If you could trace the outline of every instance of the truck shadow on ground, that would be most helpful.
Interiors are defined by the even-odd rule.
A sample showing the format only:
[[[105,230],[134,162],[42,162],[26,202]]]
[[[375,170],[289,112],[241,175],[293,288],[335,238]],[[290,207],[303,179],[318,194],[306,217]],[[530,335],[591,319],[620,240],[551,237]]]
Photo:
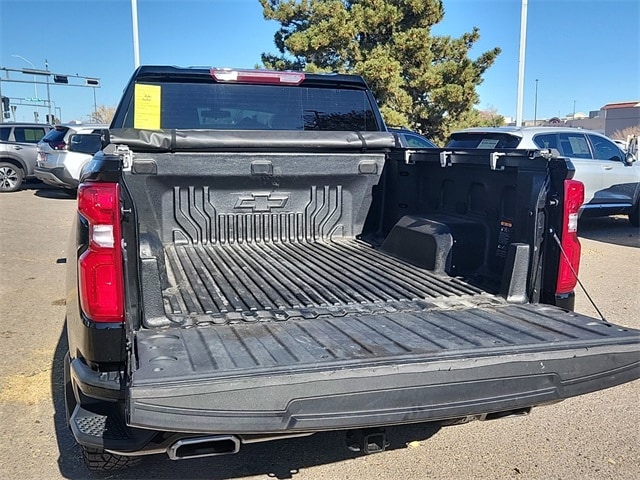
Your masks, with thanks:
[[[589,218],[580,219],[578,227],[578,233],[579,237],[601,242],[630,247],[640,247],[640,228],[632,226],[628,220],[627,216],[618,215],[616,216]]]
[[[75,195],[67,192],[61,189],[55,189],[55,186],[54,189],[43,189],[41,188],[36,191],[35,196],[48,199],[59,200],[70,200],[75,201],[76,197]]]
[[[102,478],[123,479],[173,479],[177,478],[194,479],[223,479],[262,475],[267,478],[292,479],[302,470],[312,467],[346,461],[364,456],[361,452],[350,451],[345,444],[345,432],[325,432],[306,437],[245,445],[234,455],[175,461],[162,454],[145,457],[140,464],[124,470],[101,473],[89,471],[84,465],[80,448],[75,443],[67,425],[64,401],[64,357],[68,349],[65,329],[63,329],[54,354],[51,381],[56,439],[59,453],[58,466],[62,476],[71,479],[98,479]],[[410,448],[409,443],[428,439],[440,431],[440,425],[432,423],[400,426],[387,429],[389,445],[386,450]],[[377,458],[384,458],[385,452],[372,455]]]
[[[23,183],[21,190],[32,191],[34,195],[41,198],[67,200],[76,200],[75,192],[67,191],[62,188],[46,184],[37,180],[29,179]]]
[[[40,186],[36,189],[35,194],[37,197],[56,200],[69,200],[76,201],[76,191],[68,191],[61,188],[53,187],[47,188]]]

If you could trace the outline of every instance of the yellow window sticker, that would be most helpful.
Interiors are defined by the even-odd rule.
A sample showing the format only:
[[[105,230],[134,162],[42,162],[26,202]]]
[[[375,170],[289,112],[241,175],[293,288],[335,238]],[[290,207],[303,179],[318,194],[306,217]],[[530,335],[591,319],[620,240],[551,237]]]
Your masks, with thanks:
[[[161,114],[161,87],[158,85],[135,84],[134,97],[135,110],[134,113],[134,128],[139,129],[157,130],[161,128],[160,116]]]

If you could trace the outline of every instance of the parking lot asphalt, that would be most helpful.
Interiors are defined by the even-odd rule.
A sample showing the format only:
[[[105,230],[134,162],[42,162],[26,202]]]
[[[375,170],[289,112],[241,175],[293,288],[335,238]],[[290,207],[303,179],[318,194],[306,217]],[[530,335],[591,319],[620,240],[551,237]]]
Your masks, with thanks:
[[[146,458],[142,465],[126,471],[110,473],[107,478],[258,479],[274,478],[307,480],[392,478],[413,479],[635,479],[640,478],[640,381],[534,409],[531,415],[443,428],[432,425],[415,425],[389,429],[390,450],[367,456],[346,450],[341,432],[325,433],[303,438],[246,446],[238,455],[174,462],[162,455]],[[30,182],[19,192],[0,195],[0,416],[2,447],[0,451],[0,478],[9,479],[106,478],[85,469],[64,420],[61,361],[66,349],[63,329],[65,304],[64,270],[68,232],[76,201],[57,189]],[[583,283],[607,320],[628,327],[640,328],[640,235],[622,216],[580,221],[579,229],[583,252],[580,274]],[[579,290],[576,310],[595,317],[596,310]]]

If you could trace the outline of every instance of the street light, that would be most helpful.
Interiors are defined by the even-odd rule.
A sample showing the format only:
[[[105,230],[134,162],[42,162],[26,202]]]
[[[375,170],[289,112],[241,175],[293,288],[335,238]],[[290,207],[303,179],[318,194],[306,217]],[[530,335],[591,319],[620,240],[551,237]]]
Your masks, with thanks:
[[[34,64],[23,56],[14,54],[10,56],[21,59],[27,63],[35,70],[36,70],[36,68]],[[34,84],[34,89],[35,97],[39,102],[39,98],[37,88],[37,81],[35,73],[33,76]],[[36,111],[35,114],[35,118],[36,122],[39,121],[39,112],[37,104],[35,107]]]
[[[21,59],[30,65],[34,70],[36,69],[35,65],[24,57],[20,55],[10,55],[13,57]],[[37,88],[37,81],[35,73],[33,76],[34,80],[34,85],[35,99],[39,99]]]

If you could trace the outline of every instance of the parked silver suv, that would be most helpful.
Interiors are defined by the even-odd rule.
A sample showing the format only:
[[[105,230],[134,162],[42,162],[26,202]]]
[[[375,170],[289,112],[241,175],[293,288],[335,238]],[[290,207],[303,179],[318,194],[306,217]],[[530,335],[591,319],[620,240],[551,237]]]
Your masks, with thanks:
[[[36,145],[52,127],[46,124],[24,123],[0,123],[0,192],[12,192],[18,190],[25,179],[33,177],[36,163],[37,150]]]
[[[74,124],[72,125],[56,125],[38,144],[38,154],[37,165],[35,169],[35,176],[45,183],[63,188],[74,194],[78,186],[80,176],[84,167],[101,147],[99,139],[94,135],[109,127],[104,124]]]
[[[626,214],[633,226],[640,226],[640,167],[635,156],[624,152],[619,146],[610,139],[596,132],[575,128],[549,127],[479,127],[454,132],[450,137],[445,148],[528,149],[556,149],[560,155],[570,160],[575,168],[575,179],[581,181],[585,186],[585,201],[580,212],[581,217]]]

